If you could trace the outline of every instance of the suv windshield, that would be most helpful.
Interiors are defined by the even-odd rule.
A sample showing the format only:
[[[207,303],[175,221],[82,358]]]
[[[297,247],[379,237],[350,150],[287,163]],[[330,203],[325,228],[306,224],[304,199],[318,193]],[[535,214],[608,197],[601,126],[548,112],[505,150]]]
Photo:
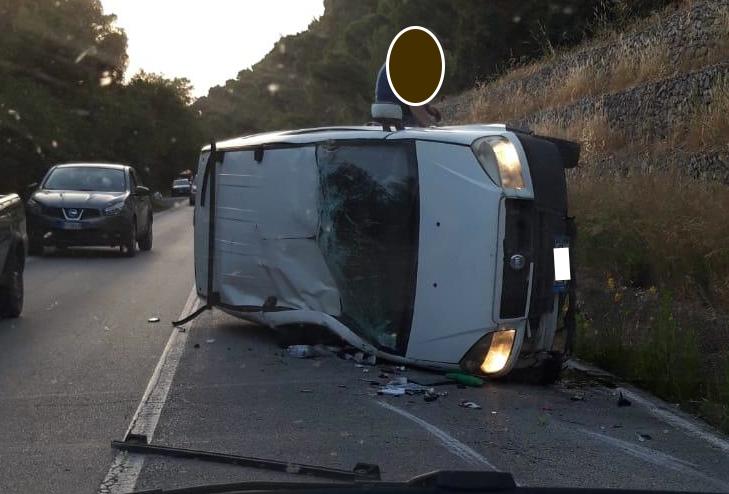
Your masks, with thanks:
[[[100,167],[60,167],[53,170],[45,182],[43,188],[49,190],[87,191],[108,192],[125,192],[125,177],[124,170]]]

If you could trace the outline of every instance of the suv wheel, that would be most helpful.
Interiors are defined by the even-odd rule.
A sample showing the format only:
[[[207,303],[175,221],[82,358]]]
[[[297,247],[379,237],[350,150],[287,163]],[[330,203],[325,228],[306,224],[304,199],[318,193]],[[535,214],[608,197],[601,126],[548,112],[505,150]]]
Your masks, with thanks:
[[[142,238],[138,242],[140,250],[145,251],[149,251],[152,249],[153,241],[153,220],[151,215],[148,220],[148,224],[146,232]]]
[[[126,257],[132,257],[136,256],[137,238],[136,219],[134,219],[131,226],[129,231],[120,247],[122,254]]]
[[[15,318],[19,317],[22,311],[24,290],[23,277],[24,260],[16,255],[12,255],[7,261],[3,276],[7,285],[0,287],[0,316]]]
[[[38,239],[34,239],[30,238],[28,246],[28,254],[32,256],[42,256],[44,252],[44,246],[42,242]]]

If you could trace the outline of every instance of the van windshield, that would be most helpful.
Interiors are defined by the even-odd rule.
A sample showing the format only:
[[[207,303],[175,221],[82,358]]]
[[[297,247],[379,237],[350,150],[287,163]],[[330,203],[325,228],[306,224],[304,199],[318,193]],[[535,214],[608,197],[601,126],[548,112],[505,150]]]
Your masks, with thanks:
[[[317,149],[317,160],[320,177],[320,212],[321,216],[319,242],[327,264],[340,290],[344,323],[374,345],[391,352],[404,353],[411,324],[416,281],[419,219],[417,165],[413,146],[409,143],[380,143],[374,144],[321,145]]]

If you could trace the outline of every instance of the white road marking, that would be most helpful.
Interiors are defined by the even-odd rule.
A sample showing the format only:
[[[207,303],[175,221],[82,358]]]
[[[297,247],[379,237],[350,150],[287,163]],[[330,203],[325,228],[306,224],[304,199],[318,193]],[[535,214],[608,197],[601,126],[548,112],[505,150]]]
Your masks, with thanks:
[[[147,440],[151,442],[171,385],[178,364],[184,350],[188,332],[174,328],[149,382],[139,405],[131,421],[125,437],[130,433],[147,435]],[[127,493],[134,490],[136,482],[144,463],[144,455],[132,454],[125,451],[120,451],[116,454],[108,473],[99,488],[98,493],[113,494]],[[194,284],[180,316],[180,318],[197,309],[199,301]],[[188,329],[189,323],[182,328]]]
[[[402,416],[414,422],[436,437],[447,449],[471,465],[478,466],[486,466],[493,470],[498,471],[499,470],[484,457],[473,449],[454,438],[441,429],[410,413],[398,407],[382,401],[377,401],[377,404]]]
[[[667,454],[653,449],[647,448],[630,443],[617,438],[598,433],[584,429],[579,429],[582,433],[599,440],[609,445],[620,449],[630,455],[656,465],[673,470],[684,475],[691,475],[724,490],[729,490],[729,484],[700,472],[695,464],[679,459]]]
[[[622,392],[624,397],[648,409],[649,413],[671,425],[684,430],[706,442],[721,449],[729,454],[729,442],[706,428],[698,424],[684,418],[676,414],[657,403],[633,391],[623,388],[619,388],[618,391]]]

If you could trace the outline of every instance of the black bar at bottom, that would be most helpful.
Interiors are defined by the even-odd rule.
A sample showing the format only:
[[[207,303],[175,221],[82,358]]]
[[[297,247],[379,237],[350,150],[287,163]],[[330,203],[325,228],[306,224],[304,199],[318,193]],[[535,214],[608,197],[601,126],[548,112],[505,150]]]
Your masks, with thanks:
[[[126,442],[113,440],[111,444],[112,448],[137,453],[155,454],[180,458],[186,458],[241,466],[330,479],[347,481],[368,480],[380,480],[380,471],[378,465],[364,464],[357,464],[353,471],[274,460],[211,452],[178,448],[135,442]]]

